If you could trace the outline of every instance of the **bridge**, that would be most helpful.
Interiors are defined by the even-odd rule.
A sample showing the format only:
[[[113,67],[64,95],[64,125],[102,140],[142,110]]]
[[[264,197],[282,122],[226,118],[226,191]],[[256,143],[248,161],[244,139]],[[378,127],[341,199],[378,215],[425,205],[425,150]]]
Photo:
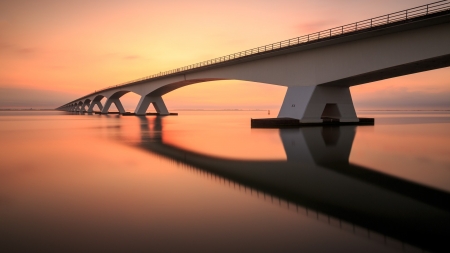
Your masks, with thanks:
[[[358,122],[349,87],[381,80],[450,66],[450,1],[441,1],[381,16],[275,43],[156,74],[96,91],[56,108],[61,110],[92,113],[96,105],[103,115],[108,113],[113,102],[121,114],[126,112],[119,98],[127,93],[132,92],[142,96],[134,112],[137,115],[145,115],[150,103],[154,106],[158,114],[167,116],[169,113],[162,96],[178,88],[197,83],[220,80],[242,80],[289,87],[277,118],[292,118],[304,123],[320,123],[326,118],[336,119],[342,122]],[[101,102],[105,97],[107,102]]]

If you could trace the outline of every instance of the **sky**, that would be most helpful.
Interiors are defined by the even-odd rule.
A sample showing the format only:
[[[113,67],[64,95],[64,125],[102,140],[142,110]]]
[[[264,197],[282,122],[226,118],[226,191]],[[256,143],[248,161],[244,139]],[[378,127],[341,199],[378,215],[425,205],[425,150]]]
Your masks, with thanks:
[[[0,108],[55,108],[95,90],[175,68],[283,40],[433,2],[421,0],[231,0],[224,1],[206,0],[122,0],[15,0],[11,1],[0,1]],[[352,87],[351,90],[356,109],[450,109],[450,67]],[[187,86],[167,94],[163,97],[169,109],[279,109],[287,87],[235,80],[209,82]],[[133,110],[139,99],[138,95],[129,93],[121,99],[126,109]]]

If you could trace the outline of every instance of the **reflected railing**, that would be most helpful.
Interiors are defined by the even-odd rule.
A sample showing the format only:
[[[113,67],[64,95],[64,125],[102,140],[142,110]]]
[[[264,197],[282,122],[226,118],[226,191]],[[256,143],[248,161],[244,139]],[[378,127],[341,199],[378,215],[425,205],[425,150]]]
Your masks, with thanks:
[[[450,226],[450,193],[391,176],[366,168],[351,164],[349,158],[357,126],[321,127],[279,130],[281,140],[286,153],[287,161],[269,161],[228,159],[195,152],[164,143],[163,117],[139,117],[141,137],[138,147],[171,161],[180,166],[262,199],[273,202],[295,211],[325,222],[329,224],[390,246],[400,245],[400,249],[422,249],[431,251],[442,252],[449,248],[446,242],[446,235]],[[114,128],[110,131],[119,131],[119,139],[121,128]]]
[[[356,22],[309,34],[246,50],[220,57],[208,60],[182,67],[173,69],[115,85],[109,86],[91,93],[81,98],[90,96],[98,92],[116,88],[144,81],[148,81],[159,78],[164,77],[183,72],[227,62],[239,60],[246,57],[272,52],[305,44],[319,42],[328,39],[347,35],[351,35],[357,32],[383,28],[388,25],[393,25],[449,11],[450,9],[450,2],[445,0],[408,9],[380,16]],[[75,100],[66,104],[69,104],[77,100]]]
[[[385,245],[387,247],[392,248],[406,252],[423,252],[421,248],[417,247],[384,234],[362,227],[347,220],[342,219],[317,210],[307,206],[302,205],[266,191],[264,191],[248,186],[218,175],[187,164],[174,161],[177,166],[190,171],[202,177],[204,177],[215,182],[256,198],[280,207],[287,210],[327,224],[330,226],[340,229],[342,231],[354,234],[354,235],[363,237],[371,241]]]

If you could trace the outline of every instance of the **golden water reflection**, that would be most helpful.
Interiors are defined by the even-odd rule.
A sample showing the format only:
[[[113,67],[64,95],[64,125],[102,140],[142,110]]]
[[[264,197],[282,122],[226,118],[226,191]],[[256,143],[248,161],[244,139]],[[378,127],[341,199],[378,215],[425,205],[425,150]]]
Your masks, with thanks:
[[[448,194],[437,189],[441,186],[431,180],[423,187],[422,182],[407,180],[401,176],[392,177],[376,173],[379,169],[353,162],[355,153],[373,146],[358,144],[359,133],[367,130],[369,136],[378,132],[368,128],[350,127],[334,129],[249,130],[248,115],[233,115],[184,117],[147,118],[88,115],[56,114],[46,115],[0,115],[0,137],[2,144],[0,155],[0,233],[3,252],[57,251],[72,252],[88,251],[217,252],[276,252],[328,252],[336,250],[350,252],[373,252],[408,251],[422,249],[445,252],[448,247],[445,243],[449,219]],[[373,141],[386,142],[390,139],[373,137]],[[215,143],[209,147],[208,140]],[[429,159],[435,161],[430,153]]]

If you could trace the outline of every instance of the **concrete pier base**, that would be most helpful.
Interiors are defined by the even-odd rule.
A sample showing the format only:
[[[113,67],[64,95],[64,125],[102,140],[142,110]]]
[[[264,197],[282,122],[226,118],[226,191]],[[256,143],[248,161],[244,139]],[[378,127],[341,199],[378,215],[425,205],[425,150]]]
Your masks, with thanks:
[[[351,125],[374,125],[374,118],[358,118],[358,121],[348,122],[342,122],[338,119],[326,118],[322,119],[322,122],[302,122],[298,119],[290,118],[263,118],[259,119],[251,119],[251,128],[295,128],[307,126],[328,126]]]

